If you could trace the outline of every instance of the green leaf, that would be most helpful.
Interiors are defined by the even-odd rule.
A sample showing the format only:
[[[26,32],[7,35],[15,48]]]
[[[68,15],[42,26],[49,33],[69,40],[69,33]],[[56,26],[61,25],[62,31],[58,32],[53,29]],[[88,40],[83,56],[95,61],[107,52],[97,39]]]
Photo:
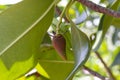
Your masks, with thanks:
[[[43,39],[41,44],[51,44],[51,40],[49,35],[50,34],[46,33]]]
[[[115,29],[115,30],[112,36],[112,43],[115,44],[116,44],[116,43],[119,39],[118,35],[120,31],[120,29],[116,28]]]
[[[47,1],[45,4],[44,0],[25,0],[21,2],[13,6],[12,6],[1,14],[0,17],[0,40],[1,44],[0,49],[0,67],[1,65],[0,72],[0,80],[13,80],[20,76],[24,74],[36,65],[37,61],[36,59],[40,44],[48,28],[51,23],[53,16],[54,11],[53,7],[56,1],[54,0]]]
[[[41,60],[39,61],[42,66],[46,71],[50,77],[50,80],[65,80],[71,70],[72,70],[73,66],[73,61],[67,61],[53,60]]]
[[[112,55],[113,53],[112,58],[113,62],[112,63],[110,66],[111,67],[113,67],[117,65],[120,65],[120,47],[115,47],[117,48],[113,51]]]
[[[61,60],[61,59],[52,46],[48,45],[50,46],[42,46],[40,49],[39,59],[39,63],[49,76],[50,78],[50,80],[65,80],[69,73],[73,68],[74,62],[71,60],[65,61]],[[70,52],[69,54],[71,54]]]
[[[119,65],[120,65],[120,52],[119,52],[116,57],[112,64],[112,66]]]
[[[55,50],[51,44],[47,44],[46,46],[46,44],[42,44],[40,47],[39,51],[40,51],[38,55],[38,59],[41,60],[61,60],[61,59],[58,54],[57,54]]]
[[[48,79],[50,78],[46,71],[42,68],[42,66],[38,63],[35,68],[36,68],[37,72],[42,76],[43,76]]]
[[[38,72],[34,73],[24,78],[18,79],[16,80],[50,80],[42,76],[38,73],[36,73]]]
[[[73,76],[76,71],[82,66],[84,65],[89,56],[90,51],[91,49],[89,40],[86,34],[79,30],[76,26],[72,25],[71,30],[72,40],[72,44],[73,50],[75,57],[75,66],[73,70],[67,78],[66,80],[70,80]]]
[[[104,14],[101,19],[100,22],[97,34],[96,35],[96,39],[94,45],[93,44],[92,48],[95,52],[100,46],[107,31],[112,23],[112,22],[114,19],[114,17],[112,16],[106,15]],[[116,10],[118,9],[119,5],[119,0],[115,1],[116,2],[112,5],[111,9]]]
[[[113,24],[116,28],[120,28],[120,18],[115,18],[112,23],[112,26]]]
[[[8,8],[8,6],[4,5],[0,5],[0,11],[2,11]]]

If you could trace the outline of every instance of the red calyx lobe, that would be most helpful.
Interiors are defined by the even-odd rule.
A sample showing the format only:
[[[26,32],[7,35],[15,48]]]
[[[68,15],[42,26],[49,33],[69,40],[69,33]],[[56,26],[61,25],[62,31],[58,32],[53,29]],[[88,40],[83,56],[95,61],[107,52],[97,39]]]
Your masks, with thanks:
[[[56,34],[58,35],[53,36],[53,38],[52,42],[53,46],[59,55],[63,60],[67,60],[66,53],[66,41],[64,37],[60,34]]]

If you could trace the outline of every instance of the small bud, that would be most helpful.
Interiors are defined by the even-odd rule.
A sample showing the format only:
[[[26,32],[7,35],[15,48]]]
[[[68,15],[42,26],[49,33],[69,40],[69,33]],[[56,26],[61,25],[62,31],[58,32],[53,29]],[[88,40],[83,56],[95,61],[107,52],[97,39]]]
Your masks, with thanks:
[[[63,60],[67,60],[66,53],[66,41],[64,37],[60,34],[53,36],[53,38],[52,42],[53,46],[59,55]]]

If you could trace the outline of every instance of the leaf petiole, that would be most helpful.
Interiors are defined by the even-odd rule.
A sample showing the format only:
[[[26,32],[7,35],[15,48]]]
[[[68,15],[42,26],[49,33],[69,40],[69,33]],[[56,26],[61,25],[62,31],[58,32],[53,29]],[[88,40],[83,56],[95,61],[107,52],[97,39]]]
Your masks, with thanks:
[[[59,34],[60,26],[62,22],[62,17],[63,19],[64,14],[69,8],[71,5],[75,0],[70,0],[66,6],[63,10],[60,16],[60,19],[57,25],[56,31],[56,35]],[[68,19],[70,19],[69,17]]]

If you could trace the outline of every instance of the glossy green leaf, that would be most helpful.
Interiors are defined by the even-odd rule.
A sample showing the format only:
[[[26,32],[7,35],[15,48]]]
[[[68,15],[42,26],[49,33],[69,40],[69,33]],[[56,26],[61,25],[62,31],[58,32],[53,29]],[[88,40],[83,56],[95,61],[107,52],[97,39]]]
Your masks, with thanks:
[[[72,25],[71,30],[72,40],[72,44],[73,50],[75,57],[75,66],[73,70],[67,78],[66,80],[70,80],[73,76],[76,71],[83,65],[84,65],[89,56],[90,51],[91,49],[89,40],[86,34],[79,30],[76,26]]]
[[[114,17],[112,16],[106,15],[104,14],[101,19],[100,22],[97,34],[96,35],[96,39],[94,44],[92,48],[95,52],[98,48],[99,48],[106,33],[112,23],[112,22],[114,19]],[[118,0],[116,1],[115,2],[111,7],[111,9],[116,10],[117,10],[119,6],[119,3],[120,1]]]
[[[54,11],[53,7],[55,3],[55,1],[53,0],[48,1],[45,3],[44,4],[44,0],[25,0],[21,2],[13,6],[12,6],[1,14],[0,17],[0,43],[1,41],[0,52],[1,56],[0,57],[0,80],[14,80],[21,75],[25,74],[28,71],[36,65],[36,53],[38,53],[39,47],[42,40],[48,28],[51,23],[53,16]]]

